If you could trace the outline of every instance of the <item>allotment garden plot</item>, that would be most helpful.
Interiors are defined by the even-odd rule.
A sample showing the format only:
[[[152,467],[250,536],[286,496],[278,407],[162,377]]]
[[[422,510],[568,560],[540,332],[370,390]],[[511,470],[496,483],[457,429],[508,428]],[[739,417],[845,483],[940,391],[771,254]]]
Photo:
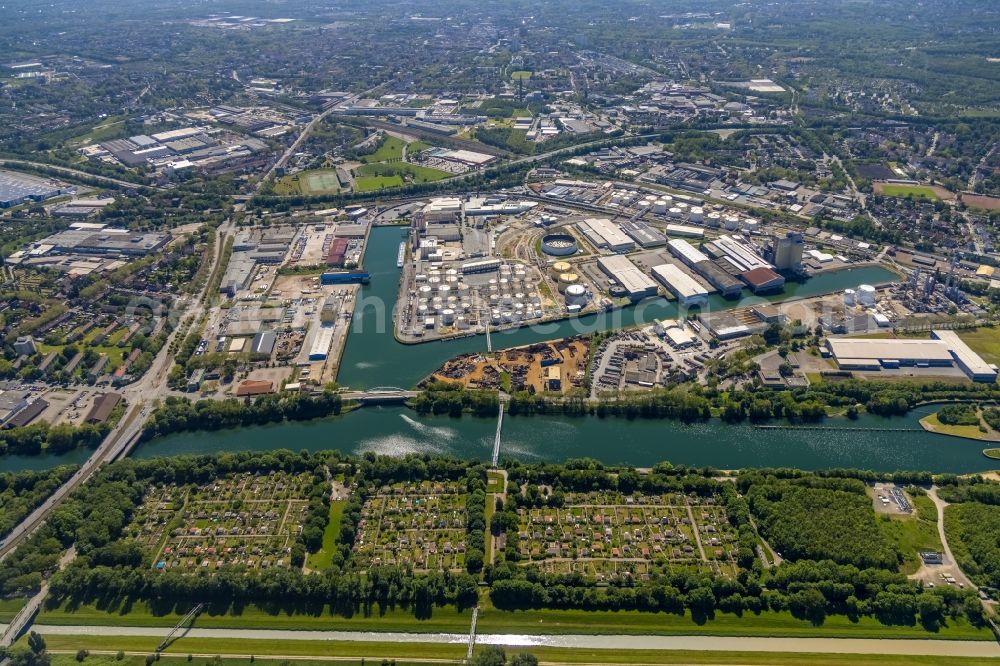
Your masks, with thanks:
[[[466,529],[465,485],[459,483],[425,481],[418,483],[402,483],[383,487],[365,500],[354,546],[354,564],[360,568],[383,565],[411,566],[416,570],[461,570],[465,567]]]
[[[153,566],[158,569],[178,569],[184,571],[215,570],[225,566],[239,566],[251,569],[291,566],[291,550],[305,522],[313,476],[308,473],[293,475],[282,471],[262,475],[246,474],[223,478],[204,485],[154,485],[148,492],[127,532],[130,537],[140,542],[150,557]]]
[[[629,576],[645,577],[654,572],[686,568],[730,575],[736,575],[735,555],[737,534],[728,521],[724,507],[717,498],[678,494],[650,495],[623,495],[617,492],[601,491],[585,493],[567,493],[562,507],[522,508],[518,510],[520,518],[518,551],[522,563],[533,564],[555,573],[578,573],[601,580]]]

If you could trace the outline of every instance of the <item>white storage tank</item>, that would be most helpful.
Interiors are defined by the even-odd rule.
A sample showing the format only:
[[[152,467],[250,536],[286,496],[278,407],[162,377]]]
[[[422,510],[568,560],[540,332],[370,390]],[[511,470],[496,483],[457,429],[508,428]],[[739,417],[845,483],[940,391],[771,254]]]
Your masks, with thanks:
[[[430,298],[433,290],[430,286],[424,285],[418,289],[419,296],[422,298]]]
[[[675,206],[669,209],[668,214],[670,217],[679,218],[682,214],[681,208]]]
[[[567,287],[565,291],[565,296],[567,305],[578,305],[582,306],[586,304],[587,300],[587,293],[585,287],[579,284],[572,284]]]
[[[452,325],[455,321],[455,311],[449,308],[445,308],[441,313],[442,323],[445,325]]]
[[[696,223],[702,223],[704,219],[704,212],[703,208],[699,207],[691,207],[689,215],[689,221]]]
[[[739,218],[736,216],[730,215],[723,218],[723,227],[727,230],[734,231],[739,229]]]
[[[667,204],[666,200],[660,199],[654,203],[654,212],[657,214],[664,214],[667,209]]]
[[[858,299],[861,305],[866,306],[874,306],[876,303],[876,290],[874,286],[865,284],[858,287]]]
[[[856,305],[857,301],[857,294],[855,290],[849,288],[845,290],[843,295],[844,301],[845,306],[852,306]]]
[[[706,225],[713,227],[720,227],[721,225],[722,217],[720,213],[716,212],[709,212],[706,217]]]

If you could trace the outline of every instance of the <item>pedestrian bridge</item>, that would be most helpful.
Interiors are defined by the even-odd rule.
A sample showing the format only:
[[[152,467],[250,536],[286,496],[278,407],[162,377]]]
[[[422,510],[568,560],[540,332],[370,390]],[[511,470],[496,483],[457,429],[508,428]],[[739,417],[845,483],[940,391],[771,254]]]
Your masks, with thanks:
[[[351,400],[364,403],[392,403],[403,402],[418,395],[418,391],[407,390],[396,387],[375,387],[362,391],[348,391],[341,394],[342,398],[346,400]]]

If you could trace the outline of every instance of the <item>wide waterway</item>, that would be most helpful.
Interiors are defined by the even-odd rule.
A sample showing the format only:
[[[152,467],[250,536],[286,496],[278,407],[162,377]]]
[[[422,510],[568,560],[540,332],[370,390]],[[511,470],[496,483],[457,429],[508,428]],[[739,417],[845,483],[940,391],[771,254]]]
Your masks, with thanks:
[[[784,429],[759,430],[748,424],[729,425],[717,420],[687,426],[677,422],[588,417],[507,417],[504,422],[501,455],[529,461],[557,461],[590,456],[610,464],[651,465],[660,461],[724,468],[790,466],[806,469],[853,467],[879,470],[918,469],[959,473],[986,470],[994,466],[981,453],[981,443],[918,431],[918,419],[933,410],[927,407],[902,418],[887,419],[866,415],[855,421],[828,419],[826,430]],[[496,420],[477,418],[421,417],[403,407],[367,407],[337,418],[208,432],[181,433],[142,444],[135,453],[136,457],[282,448],[388,454],[435,453],[485,460],[491,455]],[[399,273],[395,260],[401,236],[398,228],[385,227],[373,229],[364,263],[373,280],[359,294],[355,320],[344,351],[339,382],[355,388],[381,386],[410,387],[456,354],[485,350],[484,336],[406,346],[395,340],[388,317],[397,296]],[[634,308],[493,335],[495,349],[676,316],[676,305],[662,299],[651,299]],[[895,275],[883,269],[869,267],[822,274],[803,284],[790,284],[781,298],[813,296],[855,286],[892,280]],[[77,462],[82,452],[58,458],[8,458],[0,462],[0,469],[49,467],[60,462]],[[735,307],[733,302],[716,300],[714,308]],[[879,430],[886,427],[912,429],[904,432]]]
[[[717,419],[689,426],[675,421],[587,417],[505,417],[500,454],[526,461],[562,461],[568,458],[592,457],[609,464],[626,464],[643,467],[665,460],[678,464],[731,468],[756,467],[795,467],[805,469],[845,467],[890,471],[902,469],[960,473],[988,470],[996,466],[981,454],[982,443],[914,430],[900,432],[877,430],[861,432],[853,428],[919,428],[918,419],[935,409],[927,406],[901,418],[888,419],[864,414],[858,420],[828,419],[823,430],[786,428],[761,430],[749,424],[729,425]],[[445,454],[486,461],[491,457],[496,419],[437,416],[419,417],[404,407],[367,407],[336,418],[207,432],[179,433],[142,444],[134,455],[140,458],[178,454],[196,454],[246,450],[261,451],[279,448],[317,450],[334,449],[357,454],[369,452],[392,455],[415,453]]]

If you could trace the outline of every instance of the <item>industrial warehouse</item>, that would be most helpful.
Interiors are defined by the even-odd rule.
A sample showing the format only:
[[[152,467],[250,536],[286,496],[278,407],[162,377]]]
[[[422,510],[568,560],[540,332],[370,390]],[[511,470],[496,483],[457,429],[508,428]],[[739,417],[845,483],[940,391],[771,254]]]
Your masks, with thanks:
[[[679,267],[673,264],[663,264],[652,268],[653,276],[665,286],[667,290],[675,296],[681,304],[689,306],[703,304],[710,292],[698,282]]]
[[[168,244],[171,239],[170,233],[148,232],[139,232],[109,227],[106,223],[76,222],[64,230],[32,243],[7,257],[8,265],[45,267],[64,271],[72,275],[81,275],[115,269],[123,265],[126,261],[158,252]]]
[[[656,294],[658,289],[656,282],[640,270],[626,256],[609,256],[598,258],[598,264],[602,271],[617,283],[618,288],[622,290],[621,296],[626,296],[634,301],[639,300]],[[611,295],[616,295],[616,290],[613,286]]]
[[[932,332],[932,339],[886,339],[830,338],[826,341],[827,350],[842,370],[875,371],[903,368],[936,368],[957,367],[972,381],[993,383],[997,381],[998,367],[986,362],[952,331],[936,330]]]
[[[622,253],[630,251],[635,248],[636,243],[615,224],[606,218],[589,218],[578,223],[577,228],[594,247],[609,250],[616,253]]]
[[[66,193],[72,188],[55,180],[0,169],[0,209],[13,207],[28,202],[40,202]]]

